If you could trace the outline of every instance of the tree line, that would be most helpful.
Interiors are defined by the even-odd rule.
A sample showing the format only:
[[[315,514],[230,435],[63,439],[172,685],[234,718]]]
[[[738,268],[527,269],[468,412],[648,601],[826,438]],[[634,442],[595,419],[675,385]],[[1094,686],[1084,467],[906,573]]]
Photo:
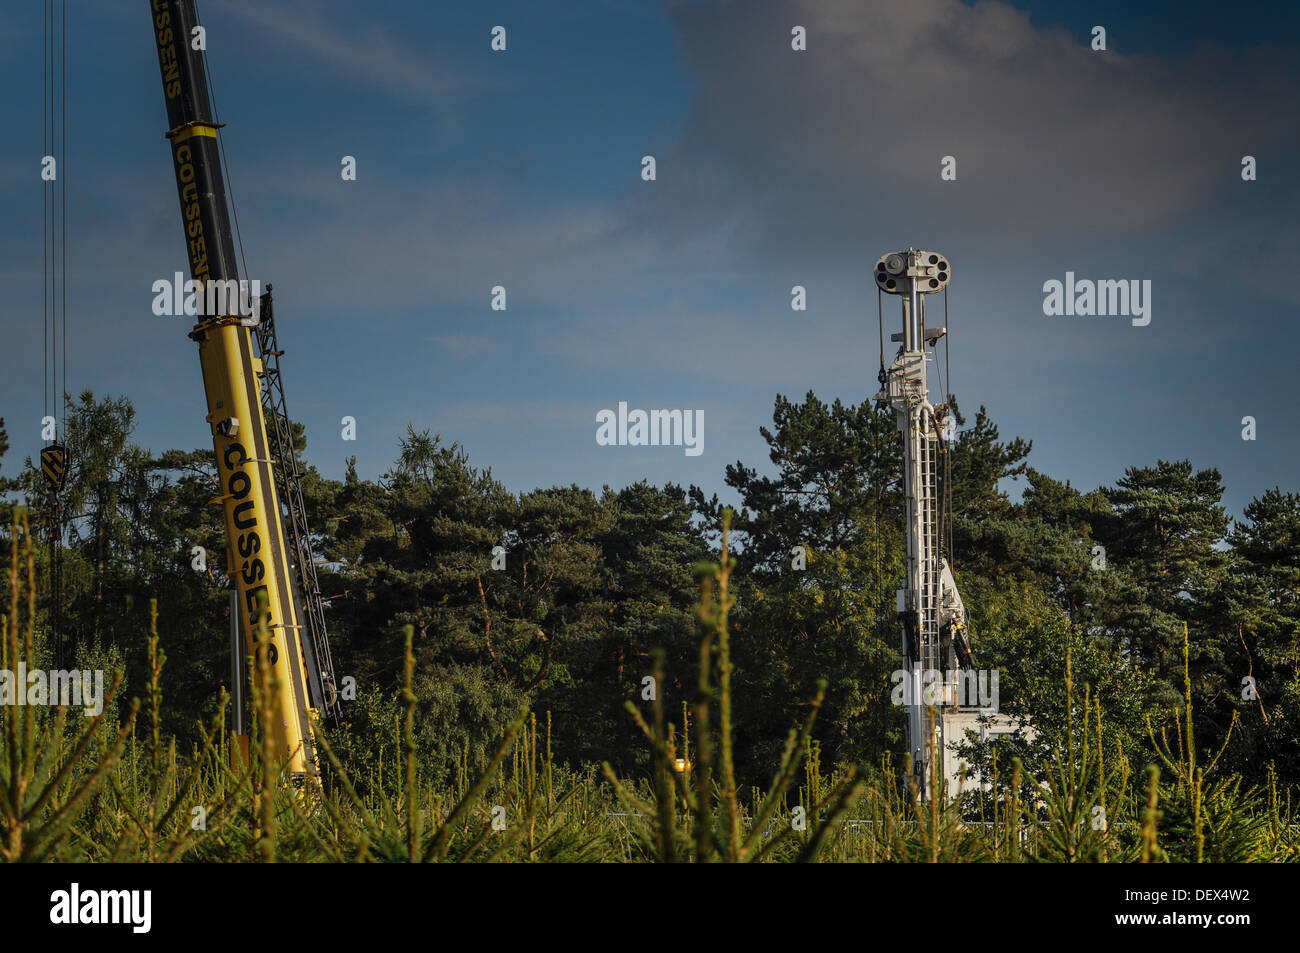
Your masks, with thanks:
[[[692,700],[699,653],[695,566],[717,556],[723,503],[700,488],[643,483],[597,492],[576,484],[512,493],[456,444],[408,427],[391,466],[378,480],[360,480],[352,459],[342,480],[327,480],[307,461],[305,433],[294,425],[336,673],[357,680],[334,746],[362,765],[393,751],[406,625],[414,628],[417,751],[434,781],[487,751],[522,707],[550,713],[555,758],[577,766],[607,761],[624,776],[645,770],[648,756],[625,704],[645,705],[653,650],[664,652],[664,678],[653,686],[674,712]],[[1238,518],[1225,511],[1221,474],[1183,460],[1130,466],[1110,485],[1083,492],[1032,467],[1028,440],[1003,438],[983,407],[968,421],[953,401],[960,430],[945,467],[954,562],[979,667],[999,670],[1001,710],[1030,718],[1037,734],[1005,742],[1031,766],[1049,757],[1066,724],[1065,658],[1136,765],[1154,758],[1148,724],[1158,728],[1178,712],[1188,686],[1197,712],[1197,746],[1222,755],[1222,767],[1259,782],[1271,763],[1283,783],[1300,781],[1300,496],[1274,488],[1253,499]],[[801,403],[777,396],[771,426],[761,428],[770,465],[729,464],[722,478],[735,498],[732,654],[737,773],[743,784],[766,785],[792,725],[803,719],[820,678],[829,682],[814,736],[823,762],[870,764],[904,749],[902,711],[890,702],[890,674],[901,665],[894,593],[904,581],[901,445],[891,412],[863,404],[825,403],[810,391]],[[41,591],[41,620],[49,651],[80,665],[123,669],[129,697],[147,683],[144,647],[150,599],[158,600],[158,629],[169,659],[167,729],[184,738],[213,713],[229,672],[226,552],[212,449],[151,451],[134,442],[135,412],[130,400],[83,393],[67,405],[61,599]],[[12,505],[26,503],[35,526],[51,525],[53,504],[31,459],[14,468],[0,420],[0,480],[7,537]],[[37,547],[37,576],[48,580],[52,547]],[[200,571],[191,555],[197,545],[210,555]]]

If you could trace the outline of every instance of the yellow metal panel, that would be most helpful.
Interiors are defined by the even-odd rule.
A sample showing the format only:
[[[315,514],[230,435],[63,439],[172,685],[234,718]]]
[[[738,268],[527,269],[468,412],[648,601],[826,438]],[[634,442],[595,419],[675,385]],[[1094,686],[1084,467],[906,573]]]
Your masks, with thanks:
[[[291,569],[281,522],[278,497],[269,460],[269,446],[255,374],[250,330],[235,323],[198,329],[200,357],[221,485],[230,571],[239,596],[241,630],[245,636],[247,653],[253,655],[255,648],[267,654],[272,678],[279,684],[273,730],[277,749],[292,774],[316,772],[308,714],[310,707],[307,672],[299,636],[301,622],[292,589]],[[270,638],[260,648],[256,644],[259,596],[265,592]],[[217,425],[234,418],[239,427],[228,435],[218,432]]]
[[[211,126],[201,125],[193,125],[171,136],[173,143],[178,143],[194,136],[204,136],[213,138],[217,138],[217,132],[215,128]]]

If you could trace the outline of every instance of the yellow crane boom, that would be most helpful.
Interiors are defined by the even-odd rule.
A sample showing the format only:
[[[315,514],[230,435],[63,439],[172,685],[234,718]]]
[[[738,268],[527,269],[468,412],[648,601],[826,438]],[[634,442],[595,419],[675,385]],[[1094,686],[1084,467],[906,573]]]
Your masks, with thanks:
[[[238,593],[239,627],[247,654],[264,656],[278,688],[270,731],[288,772],[298,777],[316,773],[312,713],[335,713],[337,702],[320,603],[279,378],[279,350],[266,350],[267,328],[253,330],[263,306],[269,318],[270,296],[231,294],[240,285],[219,154],[219,126],[214,119],[194,6],[192,0],[149,0],[163,84],[176,181],[185,230],[190,276],[185,289],[194,296],[198,320],[189,336],[197,342],[221,490],[220,500],[225,522],[229,576]],[[265,611],[268,638],[258,640],[259,614]]]

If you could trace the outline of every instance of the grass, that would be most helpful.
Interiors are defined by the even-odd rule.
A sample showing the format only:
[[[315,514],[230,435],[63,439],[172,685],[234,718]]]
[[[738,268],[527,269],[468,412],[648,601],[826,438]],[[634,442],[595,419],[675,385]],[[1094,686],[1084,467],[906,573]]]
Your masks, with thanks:
[[[730,557],[725,522],[721,559],[699,565],[699,669],[695,696],[681,705],[679,725],[669,721],[669,704],[657,692],[647,717],[634,705],[627,706],[653,756],[648,778],[622,779],[609,767],[571,770],[552,752],[549,716],[523,711],[503,730],[496,749],[476,765],[466,753],[453,781],[437,789],[423,776],[413,742],[416,713],[410,628],[406,637],[404,706],[387,766],[382,752],[360,786],[323,729],[318,731],[321,778],[298,788],[285,782],[265,725],[277,687],[263,672],[252,693],[253,722],[246,759],[227,728],[224,709],[200,731],[201,742],[182,754],[160,728],[166,658],[157,637],[155,608],[145,644],[149,673],[143,702],[133,701],[119,722],[110,699],[99,717],[39,706],[0,705],[0,857],[7,861],[184,862],[781,862],[1061,862],[1294,861],[1300,858],[1300,828],[1291,791],[1250,787],[1197,761],[1191,694],[1176,725],[1150,729],[1165,770],[1150,766],[1139,784],[1123,750],[1105,739],[1099,706],[1085,686],[1077,720],[1068,658],[1064,682],[1069,714],[1066,742],[1042,778],[1028,778],[1020,762],[994,767],[989,786],[970,796],[921,802],[906,761],[823,769],[813,734],[824,685],[790,735],[767,790],[739,791],[735,775],[731,718]],[[31,538],[21,512],[11,540],[8,607],[0,619],[0,669],[40,660]],[[664,684],[662,654],[654,657],[655,684]]]

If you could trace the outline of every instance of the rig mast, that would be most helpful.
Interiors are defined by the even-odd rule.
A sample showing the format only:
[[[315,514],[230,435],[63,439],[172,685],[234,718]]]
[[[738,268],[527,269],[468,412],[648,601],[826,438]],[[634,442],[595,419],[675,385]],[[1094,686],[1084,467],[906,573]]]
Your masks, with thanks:
[[[959,702],[959,668],[974,667],[967,635],[965,611],[943,548],[939,528],[938,463],[940,451],[952,443],[956,424],[945,401],[936,407],[930,403],[927,375],[928,350],[946,334],[946,328],[926,328],[925,297],[946,290],[951,273],[946,257],[914,249],[883,255],[875,265],[875,280],[882,293],[898,296],[902,302],[903,332],[890,335],[901,346],[890,368],[881,372],[882,389],[875,397],[876,405],[892,407],[904,442],[903,480],[906,509],[907,572],[905,586],[897,592],[897,611],[902,624],[902,650],[907,679],[903,687],[907,719],[907,741],[919,790],[926,801],[932,797],[932,755],[943,761],[945,727],[944,708]]]

